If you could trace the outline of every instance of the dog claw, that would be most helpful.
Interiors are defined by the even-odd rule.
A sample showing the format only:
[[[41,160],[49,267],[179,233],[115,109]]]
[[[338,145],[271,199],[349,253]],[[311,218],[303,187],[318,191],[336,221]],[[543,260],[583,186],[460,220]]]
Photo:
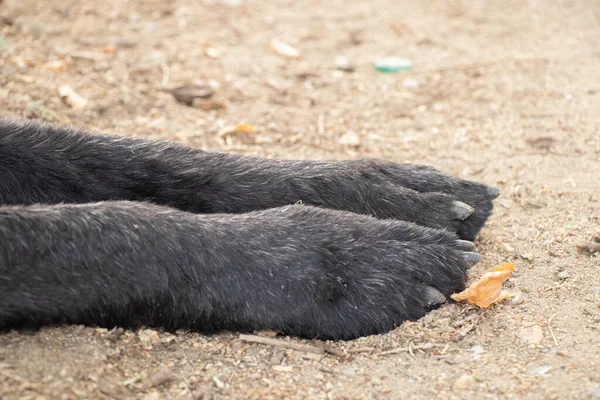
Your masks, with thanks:
[[[475,265],[481,261],[481,257],[478,253],[470,252],[464,252],[462,256],[463,256],[464,261],[468,264],[468,267],[471,267]]]
[[[475,250],[475,246],[473,242],[465,240],[456,240],[456,244],[459,249],[466,252],[471,252]]]
[[[444,303],[446,301],[446,297],[439,291],[433,287],[429,286],[428,285],[425,289],[425,301],[427,306],[431,306]]]
[[[498,197],[500,193],[499,189],[493,186],[487,186],[486,191],[487,196],[493,199],[494,199]]]
[[[467,204],[459,201],[454,201],[451,210],[456,218],[462,220],[463,220],[470,216],[474,212],[474,208]]]

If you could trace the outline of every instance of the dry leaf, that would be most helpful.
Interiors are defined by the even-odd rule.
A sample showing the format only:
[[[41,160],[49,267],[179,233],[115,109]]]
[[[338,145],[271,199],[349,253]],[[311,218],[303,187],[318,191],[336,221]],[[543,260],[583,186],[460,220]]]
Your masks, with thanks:
[[[43,64],[40,66],[44,69],[52,70],[56,72],[65,72],[68,68],[68,64],[63,60],[55,60]]]
[[[292,58],[299,58],[301,55],[300,51],[292,46],[281,41],[277,39],[273,39],[271,42],[271,46],[274,51],[278,54],[285,57]]]
[[[475,304],[480,307],[485,308],[510,296],[509,292],[502,293],[502,284],[510,275],[514,270],[514,263],[501,263],[501,264],[483,275],[479,280],[460,293],[451,295],[451,298],[456,301],[465,301],[470,304]]]
[[[247,124],[237,124],[237,125],[225,127],[218,132],[218,136],[222,138],[231,134],[236,133],[245,133],[247,134],[254,133],[254,129],[251,125]]]
[[[118,49],[114,46],[110,45],[106,45],[101,48],[102,52],[108,55],[112,55],[116,54],[117,50]]]
[[[84,108],[87,104],[88,100],[83,97],[74,91],[74,89],[68,85],[63,85],[58,90],[61,97],[64,103],[75,109],[79,109]]]

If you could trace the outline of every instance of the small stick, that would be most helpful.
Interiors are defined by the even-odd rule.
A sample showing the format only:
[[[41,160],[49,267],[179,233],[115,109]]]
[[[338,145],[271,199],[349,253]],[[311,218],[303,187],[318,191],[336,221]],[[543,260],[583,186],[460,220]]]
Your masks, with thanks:
[[[549,332],[550,332],[554,342],[555,346],[558,346],[558,341],[552,329],[551,324],[553,320],[557,315],[559,313],[556,313],[549,319],[547,325]]]
[[[370,347],[364,347],[360,348],[351,349],[347,352],[352,353],[372,353],[374,350],[374,348]]]
[[[322,354],[327,352],[324,348],[311,345],[307,345],[284,341],[282,340],[259,336],[256,335],[240,334],[239,339],[246,342],[263,344],[272,346],[288,348],[294,350],[307,353]]]
[[[161,87],[166,87],[169,85],[170,79],[170,70],[169,66],[165,63],[160,64],[160,70],[161,68],[163,74],[161,83]]]
[[[328,354],[334,355],[338,357],[345,357],[346,354],[341,350],[325,344],[317,346],[323,348],[324,352]]]
[[[318,117],[318,131],[319,135],[323,135],[325,133],[324,118],[324,114],[322,113],[320,113]]]
[[[403,347],[381,352],[380,351],[379,355],[391,355],[400,353],[404,352],[408,352],[412,355],[415,355],[411,353],[415,350],[427,350],[432,349],[432,348],[441,346],[441,344],[437,344],[427,343],[427,344],[412,346],[414,345],[411,345],[407,347]]]

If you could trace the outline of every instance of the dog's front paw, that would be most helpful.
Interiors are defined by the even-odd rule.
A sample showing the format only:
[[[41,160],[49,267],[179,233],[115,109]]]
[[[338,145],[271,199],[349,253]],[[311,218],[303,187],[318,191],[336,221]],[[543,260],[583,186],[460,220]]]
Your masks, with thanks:
[[[494,187],[476,182],[459,179],[443,173],[430,166],[406,164],[400,164],[378,160],[358,160],[349,162],[349,169],[357,170],[366,182],[370,182],[374,186],[384,184],[392,187],[392,185],[417,192],[413,198],[423,202],[424,206],[421,213],[409,219],[401,218],[428,226],[446,228],[458,233],[461,238],[472,241],[483,226],[491,214],[493,207],[492,201],[499,196],[499,190]],[[425,214],[429,215],[432,221],[426,221]],[[434,221],[439,221],[437,226]]]
[[[288,248],[300,253],[295,255],[290,253],[290,257],[304,262],[293,270],[283,268],[274,278],[274,282],[286,288],[278,307],[287,312],[280,326],[270,327],[292,334],[307,337],[346,339],[387,332],[404,321],[418,319],[433,307],[444,302],[453,292],[463,289],[467,276],[467,270],[481,259],[471,242],[458,239],[456,235],[444,230],[431,229],[400,221],[384,220],[342,212],[302,207],[295,209],[297,223],[293,229],[294,241],[301,238],[303,244],[290,244]]]

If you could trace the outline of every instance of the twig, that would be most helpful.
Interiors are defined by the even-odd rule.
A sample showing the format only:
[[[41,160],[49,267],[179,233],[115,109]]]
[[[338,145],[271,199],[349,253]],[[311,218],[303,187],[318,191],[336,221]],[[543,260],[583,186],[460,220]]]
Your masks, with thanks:
[[[374,348],[370,347],[364,347],[360,348],[351,349],[347,352],[352,353],[372,353],[374,350]]]
[[[427,344],[412,346],[414,345],[411,345],[407,347],[403,347],[390,350],[381,352],[378,354],[383,355],[391,355],[400,353],[404,352],[408,352],[412,355],[414,355],[412,352],[415,350],[427,350],[432,349],[432,348],[441,346],[441,344],[427,343]]]
[[[468,325],[464,328],[458,332],[460,336],[466,336],[469,332],[475,328],[475,323]]]
[[[318,117],[318,132],[321,136],[325,133],[324,118],[324,114],[322,113],[320,113]]]
[[[73,58],[75,58],[87,60],[92,61],[100,61],[105,60],[109,58],[108,56],[102,53],[98,53],[89,51],[74,51],[73,52],[69,52],[65,53],[67,54]]]
[[[325,344],[320,344],[316,346],[323,348],[324,352],[328,354],[334,355],[338,357],[345,357],[346,354],[341,350]]]
[[[553,320],[557,315],[559,313],[555,313],[548,321],[547,326],[550,333],[553,339],[555,346],[559,346],[558,341],[552,329],[551,324]]]
[[[284,341],[282,340],[259,336],[256,335],[240,334],[239,339],[246,342],[263,344],[272,346],[288,348],[294,350],[302,352],[318,354],[322,354],[327,352],[325,348],[311,345],[307,345]]]
[[[166,87],[169,85],[170,81],[170,70],[169,66],[165,63],[160,64],[160,70],[161,68],[163,74],[161,83],[161,87]]]

